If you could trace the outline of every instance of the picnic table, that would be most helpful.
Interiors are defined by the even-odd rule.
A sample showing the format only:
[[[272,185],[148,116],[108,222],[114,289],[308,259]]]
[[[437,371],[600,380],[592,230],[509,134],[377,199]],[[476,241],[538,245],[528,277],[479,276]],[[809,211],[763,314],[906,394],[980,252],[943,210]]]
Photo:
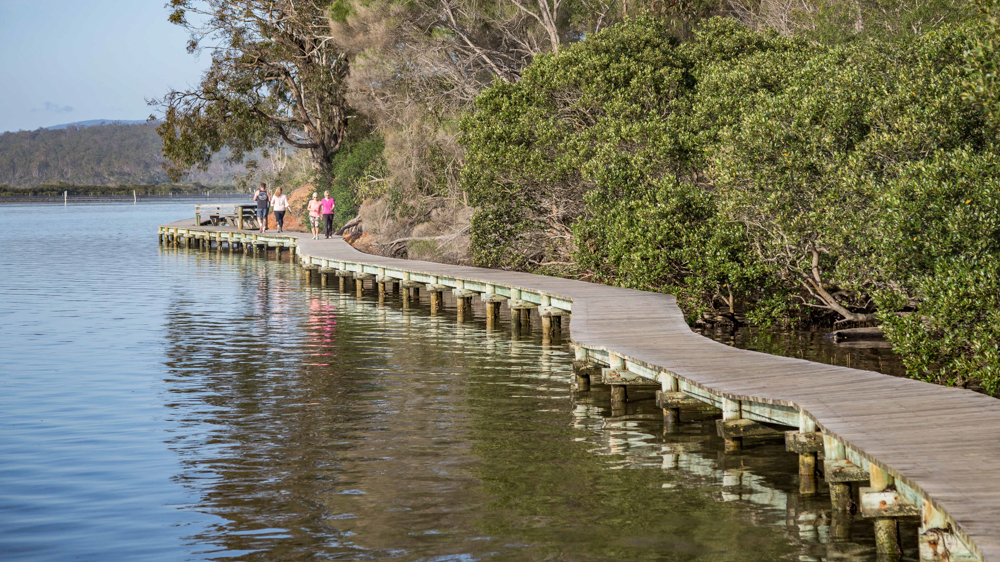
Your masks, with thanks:
[[[228,226],[240,229],[256,229],[261,228],[256,216],[256,203],[248,204],[212,204],[195,206],[195,221],[198,226]]]

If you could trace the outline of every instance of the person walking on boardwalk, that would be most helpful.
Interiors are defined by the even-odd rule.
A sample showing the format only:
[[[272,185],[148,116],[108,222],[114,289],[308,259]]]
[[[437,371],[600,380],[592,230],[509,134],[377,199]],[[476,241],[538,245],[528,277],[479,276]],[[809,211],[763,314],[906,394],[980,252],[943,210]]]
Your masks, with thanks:
[[[334,199],[329,195],[329,191],[324,191],[324,199],[320,201],[322,207],[322,211],[325,227],[325,238],[329,239],[333,233],[334,213],[336,203]]]
[[[282,188],[278,187],[274,192],[270,199],[276,221],[277,229],[279,233],[283,232],[283,222],[288,204],[288,197],[282,194]]]
[[[309,218],[313,235],[313,239],[318,239],[321,217],[321,213],[322,205],[318,198],[318,193],[314,192],[311,199],[308,204]]]
[[[262,233],[266,231],[268,208],[269,208],[270,197],[267,192],[265,183],[260,183],[259,190],[254,196],[254,200],[257,205],[257,216],[260,227],[259,232]]]

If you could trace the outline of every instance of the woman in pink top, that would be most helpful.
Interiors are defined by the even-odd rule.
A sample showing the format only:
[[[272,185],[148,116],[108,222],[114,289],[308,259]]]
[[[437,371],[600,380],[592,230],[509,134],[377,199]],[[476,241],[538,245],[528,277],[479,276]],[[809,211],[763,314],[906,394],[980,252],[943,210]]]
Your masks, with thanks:
[[[319,227],[321,219],[321,204],[318,198],[318,193],[314,192],[312,195],[312,199],[308,202],[309,217],[313,235],[313,239],[318,239]]]
[[[324,191],[324,199],[320,201],[322,209],[322,213],[325,225],[325,231],[327,239],[331,237],[333,230],[333,224],[335,204],[335,200],[331,198],[328,191]]]

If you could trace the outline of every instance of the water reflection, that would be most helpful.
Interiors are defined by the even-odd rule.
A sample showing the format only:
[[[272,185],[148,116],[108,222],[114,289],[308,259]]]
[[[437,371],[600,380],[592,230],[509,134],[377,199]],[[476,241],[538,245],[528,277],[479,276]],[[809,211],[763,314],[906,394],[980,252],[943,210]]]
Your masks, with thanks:
[[[200,498],[196,508],[226,521],[187,537],[191,544],[210,545],[210,557],[252,560],[351,559],[459,560],[498,559],[619,560],[874,560],[870,523],[848,522],[832,534],[828,496],[798,494],[796,459],[777,441],[751,441],[738,453],[726,453],[714,431],[714,416],[705,412],[682,412],[681,423],[665,428],[653,401],[640,401],[612,411],[606,386],[575,394],[571,389],[570,354],[561,335],[544,339],[539,330],[516,330],[505,317],[496,329],[488,330],[477,302],[474,319],[455,322],[455,301],[447,297],[444,311],[432,316],[428,299],[412,300],[404,311],[400,295],[354,297],[354,290],[308,285],[294,265],[223,252],[209,253],[173,249],[165,251],[218,290],[185,293],[170,304],[165,329],[171,418],[176,428],[169,444],[184,462],[177,479]]]
[[[878,372],[895,376],[905,376],[905,369],[899,356],[892,352],[891,345],[887,342],[850,342],[834,343],[823,338],[831,330],[822,328],[778,331],[755,328],[703,328],[695,331],[712,339],[740,349],[748,349],[776,355],[806,359],[812,361]]]

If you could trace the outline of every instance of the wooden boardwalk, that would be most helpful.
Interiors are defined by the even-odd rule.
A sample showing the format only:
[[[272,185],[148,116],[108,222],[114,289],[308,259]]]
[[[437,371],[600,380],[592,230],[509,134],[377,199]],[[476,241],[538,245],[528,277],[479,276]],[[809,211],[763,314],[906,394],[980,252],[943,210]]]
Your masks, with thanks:
[[[790,426],[804,433],[823,432],[827,459],[839,459],[871,473],[873,485],[880,470],[888,474],[909,514],[923,512],[922,543],[950,547],[950,559],[1000,561],[1000,400],[968,391],[865,371],[736,349],[695,334],[687,326],[673,296],[524,273],[380,257],[359,252],[341,239],[312,240],[310,234],[238,232],[224,227],[196,227],[192,219],[161,226],[160,235],[174,241],[187,238],[216,240],[229,243],[293,246],[302,265],[373,275],[386,280],[404,280],[499,296],[572,313],[572,341],[579,359],[623,369],[660,384],[664,391],[677,391],[723,408],[730,420],[740,418]]]

